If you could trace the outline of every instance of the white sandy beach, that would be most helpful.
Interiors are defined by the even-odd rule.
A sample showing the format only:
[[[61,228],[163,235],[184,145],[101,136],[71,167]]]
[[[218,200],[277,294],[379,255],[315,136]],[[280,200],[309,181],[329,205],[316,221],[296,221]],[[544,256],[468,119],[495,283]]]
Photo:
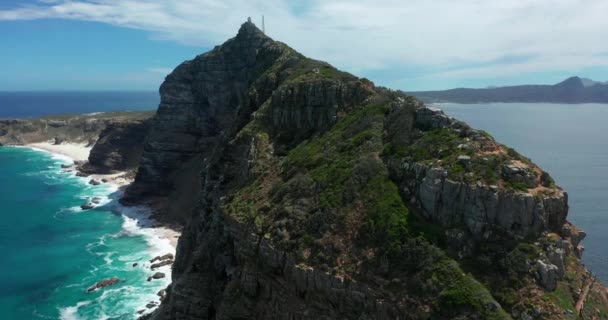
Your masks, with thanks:
[[[50,142],[43,142],[39,143],[32,143],[25,146],[47,151],[51,153],[59,154],[70,158],[76,161],[82,161],[87,160],[89,155],[92,148],[88,147],[84,144],[67,143],[63,144],[56,145]]]
[[[74,161],[87,161],[92,148],[85,145],[87,144],[65,143],[57,145],[51,142],[41,142],[39,143],[35,143],[27,144],[26,147],[32,148],[59,155],[72,159]],[[113,174],[98,174],[90,175],[86,178],[98,180],[106,179],[118,189],[122,188],[131,183],[132,180],[123,177],[125,171]],[[164,226],[160,226],[155,228],[163,233],[158,237],[161,238],[168,239],[174,250],[177,248],[177,240],[181,233],[178,231]]]

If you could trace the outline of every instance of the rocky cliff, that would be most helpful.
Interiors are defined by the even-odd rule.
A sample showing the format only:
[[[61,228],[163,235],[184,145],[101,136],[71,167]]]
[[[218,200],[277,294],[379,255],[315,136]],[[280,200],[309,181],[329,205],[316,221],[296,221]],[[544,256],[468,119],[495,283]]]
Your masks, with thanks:
[[[87,173],[100,173],[104,174],[137,169],[143,152],[144,141],[149,132],[150,122],[147,118],[146,120],[137,120],[115,121],[110,123],[100,132],[99,136],[90,153],[89,158],[87,163],[80,167],[80,171]]]
[[[124,203],[148,203],[155,206],[158,219],[185,224],[179,243],[170,286],[160,308],[147,318],[158,319],[574,319],[608,319],[608,298],[605,289],[580,263],[584,233],[567,222],[567,196],[546,172],[510,148],[499,144],[488,134],[449,117],[400,92],[392,91],[339,71],[324,62],[308,59],[284,44],[271,39],[247,21],[232,40],[177,67],[161,86],[161,105],[151,122],[136,179],[125,194]]]

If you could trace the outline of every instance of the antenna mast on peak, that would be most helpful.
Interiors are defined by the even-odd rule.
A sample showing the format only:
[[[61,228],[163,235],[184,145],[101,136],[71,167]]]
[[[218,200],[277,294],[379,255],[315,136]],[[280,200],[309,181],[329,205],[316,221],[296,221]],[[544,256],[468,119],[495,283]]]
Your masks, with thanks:
[[[264,15],[262,15],[262,30],[264,34],[265,32],[265,24]]]

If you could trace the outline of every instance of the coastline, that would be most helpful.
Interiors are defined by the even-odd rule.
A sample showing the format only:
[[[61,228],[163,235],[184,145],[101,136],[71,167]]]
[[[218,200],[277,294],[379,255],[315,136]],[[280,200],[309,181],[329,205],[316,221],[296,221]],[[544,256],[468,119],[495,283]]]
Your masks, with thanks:
[[[37,143],[32,143],[24,145],[23,147],[52,154],[63,158],[68,162],[72,162],[74,165],[63,170],[76,174],[78,171],[75,165],[78,162],[87,161],[92,148],[83,143],[70,143],[54,144],[50,142],[41,142]],[[117,210],[122,214],[129,218],[138,220],[138,226],[142,228],[153,229],[161,234],[156,236],[160,239],[167,239],[172,247],[172,253],[174,256],[177,246],[177,241],[182,232],[168,226],[160,224],[151,217],[150,207],[145,209],[139,208],[135,210],[139,213],[135,215],[129,215],[129,208],[120,206]],[[112,187],[121,194],[126,186],[130,184],[132,180],[125,177],[126,172],[120,172],[112,174],[93,174],[82,177],[85,181],[82,182],[87,184],[89,180],[108,181],[104,184]],[[148,211],[142,214],[141,211]]]
[[[147,275],[147,282],[149,282],[152,276],[158,274],[163,274],[162,279],[156,280],[164,286],[153,296],[144,301],[138,303],[139,307],[136,308],[138,316],[146,315],[155,310],[159,305],[152,297],[163,299],[166,288],[171,282],[171,275],[177,247],[177,242],[181,232],[166,225],[161,224],[154,219],[152,213],[152,208],[145,206],[125,207],[117,201],[122,195],[126,186],[131,183],[132,179],[126,177],[127,172],[120,172],[112,174],[93,174],[85,176],[78,176],[78,165],[86,161],[92,148],[84,144],[72,143],[65,143],[56,145],[49,142],[28,144],[21,147],[50,154],[54,158],[59,159],[64,163],[58,170],[78,177],[84,186],[102,186],[107,189],[106,197],[102,197],[101,202],[97,202],[94,207],[109,205],[109,210],[123,217],[122,229],[121,233],[143,237],[148,246],[148,259],[137,263],[129,263],[129,267],[143,269]],[[80,302],[74,306],[70,306],[60,309],[60,319],[73,319],[80,308],[89,305],[89,300]],[[166,259],[169,255],[171,264],[160,264],[160,267],[154,267],[155,259]],[[92,180],[96,180],[99,184],[91,184]],[[111,292],[116,289],[110,289],[106,292]],[[142,279],[145,286],[146,278]],[[97,279],[98,283],[103,279]]]

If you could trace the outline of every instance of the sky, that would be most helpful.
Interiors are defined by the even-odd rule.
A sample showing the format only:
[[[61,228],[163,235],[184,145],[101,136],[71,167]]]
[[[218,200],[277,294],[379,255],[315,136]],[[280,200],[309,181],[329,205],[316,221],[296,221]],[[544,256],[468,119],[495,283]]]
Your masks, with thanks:
[[[310,57],[328,62],[339,68],[388,87],[407,91],[436,90],[460,87],[480,87],[525,84],[552,84],[574,75],[601,81],[608,81],[608,0],[275,0],[0,0],[0,91],[75,90],[157,90],[166,75],[178,64],[208,50],[234,36],[249,15],[259,27],[264,14],[267,34]]]

